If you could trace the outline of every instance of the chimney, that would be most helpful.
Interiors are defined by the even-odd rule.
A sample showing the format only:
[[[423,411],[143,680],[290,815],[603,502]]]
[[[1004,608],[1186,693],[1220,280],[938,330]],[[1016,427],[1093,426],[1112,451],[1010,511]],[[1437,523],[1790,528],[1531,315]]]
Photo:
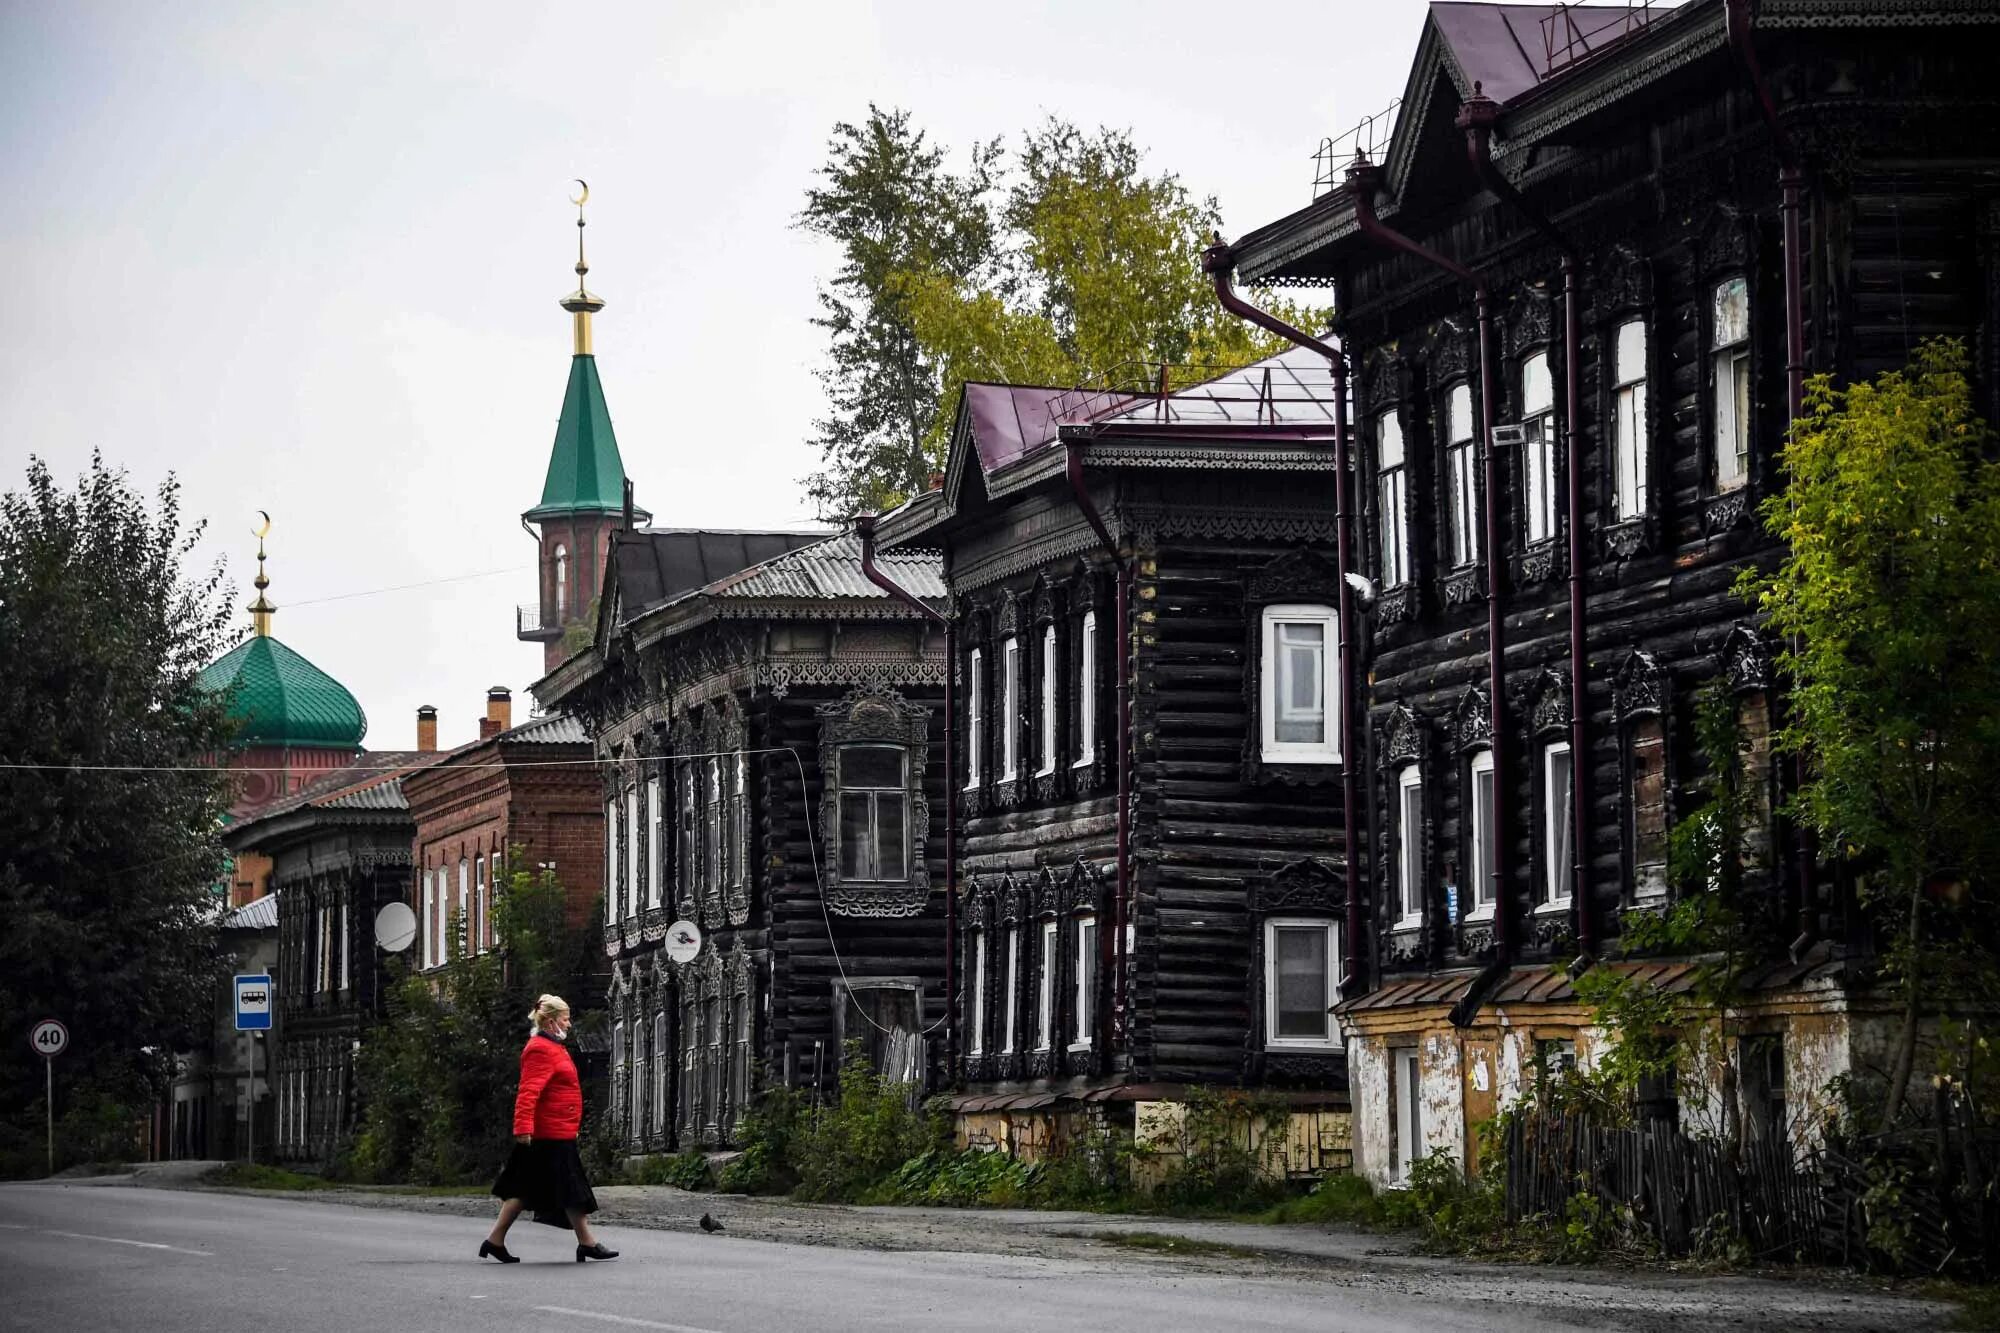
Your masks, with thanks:
[[[508,730],[511,726],[511,692],[507,687],[497,685],[488,689],[485,720],[494,725],[494,732]],[[482,727],[482,735],[486,734]]]
[[[430,705],[423,705],[417,709],[417,750],[423,753],[434,753],[437,749],[437,709]]]

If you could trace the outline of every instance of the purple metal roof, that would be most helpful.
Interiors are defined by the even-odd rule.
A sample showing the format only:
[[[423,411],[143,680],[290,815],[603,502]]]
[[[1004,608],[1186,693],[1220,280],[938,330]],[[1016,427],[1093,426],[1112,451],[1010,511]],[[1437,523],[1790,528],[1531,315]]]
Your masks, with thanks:
[[[1576,5],[1542,5],[1470,3],[1459,0],[1433,0],[1429,14],[1470,94],[1472,83],[1479,83],[1487,96],[1503,104],[1539,85],[1563,67],[1634,29],[1622,21],[1631,15],[1640,27],[1645,20],[1633,13],[1644,8],[1638,4]]]
[[[1123,392],[1080,393],[1075,389],[969,382],[963,388],[973,446],[983,474],[989,475],[1000,468],[1056,442],[1061,424],[1100,416],[1130,401],[1133,395]]]
[[[1335,402],[1331,369],[1324,358],[1309,349],[1296,347],[1164,397],[1147,396],[1098,420],[1118,424],[1189,423],[1212,425],[1286,425],[1333,426]]]

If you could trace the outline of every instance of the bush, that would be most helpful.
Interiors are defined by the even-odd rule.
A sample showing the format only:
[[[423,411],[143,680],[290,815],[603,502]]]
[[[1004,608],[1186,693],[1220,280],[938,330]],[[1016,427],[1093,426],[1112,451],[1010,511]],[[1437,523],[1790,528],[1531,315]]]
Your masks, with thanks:
[[[907,1161],[880,1185],[870,1191],[864,1202],[972,1207],[1011,1207],[1034,1206],[1036,1190],[1044,1174],[1039,1164],[1029,1165],[998,1151],[933,1149]]]
[[[1239,1212],[1265,1209],[1279,1202],[1287,1189],[1274,1170],[1276,1145],[1282,1144],[1288,1112],[1284,1103],[1197,1087],[1189,1089],[1173,1150],[1176,1160],[1152,1191],[1147,1202],[1157,1210],[1181,1212]],[[1160,1152],[1158,1144],[1139,1152]]]
[[[1330,1224],[1379,1228],[1387,1223],[1387,1209],[1369,1183],[1360,1176],[1344,1173],[1323,1177],[1303,1196],[1286,1200],[1270,1208],[1259,1220],[1279,1224]]]
[[[626,1174],[627,1183],[639,1185],[666,1185],[690,1191],[706,1190],[712,1187],[713,1182],[707,1157],[699,1150],[691,1149],[677,1154],[649,1156]]]
[[[786,1194],[799,1183],[793,1157],[801,1125],[807,1114],[807,1104],[802,1094],[786,1087],[765,1090],[745,1115],[737,1136],[742,1151],[721,1169],[719,1184],[724,1191],[752,1194]]]
[[[797,1196],[810,1201],[855,1202],[912,1158],[943,1145],[948,1123],[911,1104],[908,1085],[885,1078],[870,1068],[857,1042],[848,1042],[842,1063],[836,1099],[805,1118],[794,1136],[791,1160],[798,1177]]]

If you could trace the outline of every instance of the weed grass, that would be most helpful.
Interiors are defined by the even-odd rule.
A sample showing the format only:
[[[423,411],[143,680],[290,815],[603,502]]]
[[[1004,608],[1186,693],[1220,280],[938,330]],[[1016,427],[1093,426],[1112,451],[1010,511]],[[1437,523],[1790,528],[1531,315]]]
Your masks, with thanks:
[[[204,1183],[226,1187],[289,1191],[307,1191],[340,1188],[337,1184],[322,1177],[258,1163],[232,1162],[208,1171],[203,1178]]]

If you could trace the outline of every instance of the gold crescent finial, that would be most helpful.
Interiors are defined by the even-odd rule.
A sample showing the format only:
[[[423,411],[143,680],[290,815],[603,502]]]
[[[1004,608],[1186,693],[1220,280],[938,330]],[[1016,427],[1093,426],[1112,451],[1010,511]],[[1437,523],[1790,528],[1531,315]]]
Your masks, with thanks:
[[[580,194],[570,199],[571,203],[580,208],[587,203],[589,196],[589,189],[587,182],[577,177],[576,182],[581,188]]]
[[[271,519],[269,513],[260,509],[258,512],[262,521],[259,526],[254,529],[252,534],[258,537],[261,541],[268,536],[271,526]]]

